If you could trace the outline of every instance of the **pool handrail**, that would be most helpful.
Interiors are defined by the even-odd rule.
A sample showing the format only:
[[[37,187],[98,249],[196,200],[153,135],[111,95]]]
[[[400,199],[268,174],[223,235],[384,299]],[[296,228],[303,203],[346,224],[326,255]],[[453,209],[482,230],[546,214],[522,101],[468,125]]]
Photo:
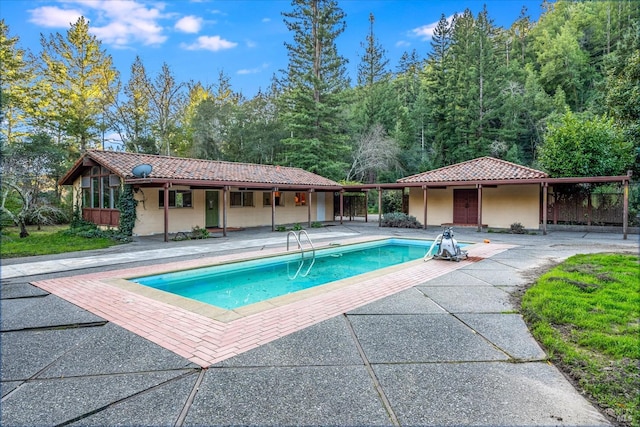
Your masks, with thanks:
[[[293,277],[289,276],[289,279],[292,280],[296,279],[299,275],[305,261],[304,254],[305,252],[302,246],[301,240],[300,236],[304,235],[309,243],[311,247],[312,253],[312,259],[311,263],[306,271],[301,277],[306,277],[310,272],[315,262],[315,248],[308,234],[305,230],[300,230],[297,234],[293,230],[288,232],[287,237],[287,251],[289,251],[289,245],[290,241],[289,238],[292,234],[296,241],[301,253],[301,260],[298,268],[296,272]]]
[[[304,258],[304,249],[301,242],[300,236],[304,235],[308,242],[311,247],[313,257],[315,260],[315,248],[308,234],[305,230],[301,230],[296,234],[294,230],[288,232],[287,237],[287,251],[289,251],[290,241],[289,239],[292,234],[295,239],[299,250],[300,248],[302,258]]]

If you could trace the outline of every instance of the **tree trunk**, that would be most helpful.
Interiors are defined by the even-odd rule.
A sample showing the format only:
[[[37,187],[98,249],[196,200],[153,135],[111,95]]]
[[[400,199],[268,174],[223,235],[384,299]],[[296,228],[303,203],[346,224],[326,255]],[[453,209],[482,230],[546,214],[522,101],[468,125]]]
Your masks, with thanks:
[[[22,219],[19,223],[20,229],[20,238],[24,238],[29,236],[29,234],[26,228],[26,225],[24,221]]]

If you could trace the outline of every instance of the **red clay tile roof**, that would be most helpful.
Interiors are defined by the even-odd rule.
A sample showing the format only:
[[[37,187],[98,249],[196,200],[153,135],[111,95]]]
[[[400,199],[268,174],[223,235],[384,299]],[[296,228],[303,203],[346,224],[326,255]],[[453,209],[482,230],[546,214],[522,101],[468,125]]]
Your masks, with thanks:
[[[341,187],[338,183],[318,175],[299,168],[267,165],[206,160],[143,154],[111,151],[89,150],[84,155],[60,182],[69,185],[78,174],[84,158],[89,158],[100,164],[126,180],[135,178],[131,170],[136,166],[142,164],[148,164],[152,166],[152,170],[148,178],[155,180],[225,182],[254,184],[297,185],[317,187]]]
[[[447,182],[484,181],[516,180],[545,178],[549,176],[544,172],[502,160],[490,157],[479,158],[410,176],[397,180],[398,183],[419,183],[424,182],[428,183]]]

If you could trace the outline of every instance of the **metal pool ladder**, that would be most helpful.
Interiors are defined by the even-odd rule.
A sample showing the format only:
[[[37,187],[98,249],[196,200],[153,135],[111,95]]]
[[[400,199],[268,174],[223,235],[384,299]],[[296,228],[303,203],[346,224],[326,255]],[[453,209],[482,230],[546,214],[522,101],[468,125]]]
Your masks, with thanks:
[[[293,280],[299,276],[303,266],[305,262],[305,251],[301,241],[301,237],[304,236],[310,245],[312,254],[311,263],[304,274],[300,275],[303,277],[307,276],[311,270],[315,262],[315,248],[308,234],[305,230],[300,230],[296,235],[296,231],[289,231],[287,235],[287,251],[289,251],[290,241],[290,236],[293,236],[296,242],[301,253],[301,259],[297,270],[293,277],[289,276],[289,278]]]

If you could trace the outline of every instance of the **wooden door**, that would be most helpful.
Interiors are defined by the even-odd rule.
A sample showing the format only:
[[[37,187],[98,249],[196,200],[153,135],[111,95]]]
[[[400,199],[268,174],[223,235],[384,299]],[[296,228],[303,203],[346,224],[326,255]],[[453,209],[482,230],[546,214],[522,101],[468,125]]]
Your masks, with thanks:
[[[205,226],[214,228],[219,226],[218,191],[206,191],[206,213]]]
[[[454,189],[454,195],[453,224],[472,224],[476,225],[478,222],[478,197],[477,190],[473,189]]]

